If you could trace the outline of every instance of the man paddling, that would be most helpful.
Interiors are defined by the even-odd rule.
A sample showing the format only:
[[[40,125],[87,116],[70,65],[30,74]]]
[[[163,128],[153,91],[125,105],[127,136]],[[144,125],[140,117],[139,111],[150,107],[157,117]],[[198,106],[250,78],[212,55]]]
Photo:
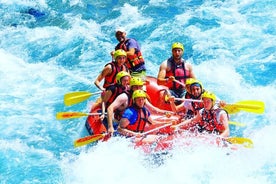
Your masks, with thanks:
[[[192,131],[202,133],[206,133],[219,135],[223,137],[228,137],[230,133],[229,125],[228,124],[229,118],[227,112],[218,106],[216,104],[216,97],[213,93],[206,91],[202,94],[203,105],[204,103],[204,108],[200,110],[198,114],[193,118],[185,121],[177,125],[171,127],[175,128],[180,127],[191,130]]]
[[[184,97],[186,91],[185,90],[185,82],[187,78],[196,78],[191,64],[186,62],[185,61],[182,57],[184,52],[184,47],[182,43],[176,42],[172,44],[172,56],[168,59],[162,62],[160,66],[158,75],[157,80],[157,84],[160,85],[164,85],[168,87],[169,89],[168,94],[180,98]]]
[[[123,135],[128,136],[137,136],[139,137],[144,131],[146,124],[154,125],[155,124],[160,124],[160,120],[159,122],[152,119],[150,112],[145,106],[147,98],[147,93],[142,90],[137,90],[132,93],[133,104],[125,110],[120,121],[118,129],[118,132]],[[163,121],[162,124],[164,124]]]

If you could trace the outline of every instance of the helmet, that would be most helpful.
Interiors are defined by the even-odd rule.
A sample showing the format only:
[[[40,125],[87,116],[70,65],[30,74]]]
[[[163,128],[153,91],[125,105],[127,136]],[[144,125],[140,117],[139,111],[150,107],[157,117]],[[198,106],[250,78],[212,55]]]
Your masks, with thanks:
[[[119,49],[115,51],[114,54],[114,59],[117,60],[115,59],[119,56],[127,56],[126,52],[122,49]]]
[[[179,48],[183,50],[181,51],[184,51],[184,47],[182,43],[178,42],[176,42],[172,44],[172,50],[176,48]]]
[[[121,78],[125,76],[129,76],[130,78],[130,74],[128,72],[124,71],[120,71],[116,76],[116,82],[117,84],[121,84]]]
[[[141,78],[137,77],[132,77],[130,81],[130,86],[135,86],[135,85],[139,86],[143,86],[144,84],[143,80]]]
[[[214,94],[211,92],[206,91],[202,94],[202,98],[208,98],[212,99],[213,103],[216,101],[216,97],[215,94]]]
[[[147,98],[147,95],[145,91],[141,90],[135,90],[132,95],[132,99],[134,100],[136,98],[142,97]]]
[[[195,79],[194,79],[190,85],[190,89],[192,86],[192,85],[197,84],[199,84],[201,89],[203,89],[203,86],[201,82]]]
[[[191,85],[193,83],[195,83],[193,82],[197,80],[193,78],[188,78],[187,80],[186,78],[185,84],[187,85]]]

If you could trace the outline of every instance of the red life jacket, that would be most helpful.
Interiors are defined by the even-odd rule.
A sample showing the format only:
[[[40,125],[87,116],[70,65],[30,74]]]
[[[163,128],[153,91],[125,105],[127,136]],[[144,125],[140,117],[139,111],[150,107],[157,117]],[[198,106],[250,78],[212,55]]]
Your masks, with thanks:
[[[106,103],[106,110],[110,105],[116,98],[118,96],[125,91],[125,87],[121,85],[116,83],[117,84],[115,84],[108,86],[109,87],[105,90],[110,90],[112,93],[111,97],[109,99]]]
[[[171,70],[166,72],[166,74],[165,78],[169,78],[170,76],[174,76],[176,80],[177,80],[182,83],[185,84],[187,78],[191,78],[190,73],[190,71],[185,69],[185,63],[184,59],[181,59],[181,63],[176,65],[176,64],[173,59],[173,57],[172,57],[167,60],[170,64],[171,66]],[[167,87],[172,90],[180,89],[184,89],[185,88],[181,85],[177,83],[173,82],[168,82]]]
[[[195,116],[198,112],[200,109],[204,108],[204,103],[202,102],[193,102],[192,100],[191,104],[193,108],[193,115]]]
[[[110,63],[112,71],[111,74],[110,74],[106,76],[105,75],[105,79],[104,82],[103,87],[106,88],[111,85],[116,83],[116,77],[117,73],[121,72],[119,71],[124,71],[128,72],[128,70],[126,66],[125,65],[119,66],[118,67],[118,63],[115,61],[116,62],[111,62],[106,64],[105,66],[109,65]]]
[[[135,52],[134,55],[127,55],[127,59],[126,66],[132,71],[136,71],[136,69],[140,67],[140,66],[144,64],[144,61],[141,51],[135,48]],[[115,48],[115,50],[122,49],[126,51],[126,52],[130,50],[129,49],[126,45],[129,40],[130,39],[125,40],[124,42],[120,42]]]
[[[202,117],[201,121],[197,123],[197,127],[199,132],[204,132],[213,133],[218,135],[222,133],[225,129],[224,125],[217,120],[217,116],[220,112],[220,111],[224,109],[217,108],[219,109],[213,109],[209,111],[203,109],[202,113]]]
[[[138,118],[137,116],[137,118],[135,123],[131,125],[129,125],[125,128],[127,129],[135,132],[143,132],[145,126],[148,121],[149,114],[148,110],[144,107],[143,108],[139,108],[135,105],[131,106],[136,110]],[[144,116],[142,119],[142,112]]]

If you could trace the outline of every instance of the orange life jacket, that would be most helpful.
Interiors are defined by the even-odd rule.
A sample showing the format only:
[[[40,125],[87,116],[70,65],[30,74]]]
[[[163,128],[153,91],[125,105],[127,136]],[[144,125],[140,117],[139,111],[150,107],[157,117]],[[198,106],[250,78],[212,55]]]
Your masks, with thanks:
[[[145,107],[141,108],[139,108],[135,105],[131,106],[131,108],[133,108],[137,113],[137,118],[134,124],[130,125],[130,123],[126,128],[126,129],[136,132],[143,132],[146,124],[148,122],[149,112]],[[144,116],[142,119],[142,112]]]
[[[134,71],[142,65],[144,64],[144,61],[141,51],[136,48],[135,47],[135,51],[134,55],[127,55],[127,60],[126,65],[128,68],[129,69],[133,72]],[[120,42],[115,48],[115,50],[122,49],[126,51],[129,51],[129,48],[127,48],[127,42],[131,39],[128,39],[123,42]]]
[[[110,74],[106,76],[105,75],[105,79],[104,82],[103,87],[106,88],[111,85],[116,83],[116,77],[117,73],[121,72],[119,71],[124,71],[128,72],[128,70],[126,66],[125,65],[119,66],[118,67],[118,63],[115,61],[116,62],[111,62],[106,64],[105,66],[110,65],[111,65],[112,70],[111,74]]]

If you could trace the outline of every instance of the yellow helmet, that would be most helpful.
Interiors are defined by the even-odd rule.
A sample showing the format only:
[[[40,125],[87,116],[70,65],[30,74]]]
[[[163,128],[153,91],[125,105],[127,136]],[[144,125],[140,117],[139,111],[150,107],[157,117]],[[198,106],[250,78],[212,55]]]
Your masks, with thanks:
[[[184,51],[184,47],[182,43],[178,42],[176,42],[172,44],[172,50],[176,48],[179,48],[183,50],[181,51]]]
[[[114,59],[117,60],[115,59],[119,56],[127,56],[127,54],[123,49],[119,49],[115,51],[114,54]]]
[[[208,98],[212,99],[213,103],[216,101],[216,97],[214,93],[206,91],[202,94],[202,98]]]
[[[144,97],[142,98],[147,98],[147,95],[145,91],[141,90],[135,90],[132,95],[132,99],[134,100],[135,98]]]
[[[116,82],[117,84],[121,84],[121,78],[127,76],[131,77],[129,73],[125,71],[119,71],[121,72],[117,73],[116,78]]]
[[[193,82],[197,80],[193,78],[188,78],[187,80],[186,78],[185,84],[187,85],[191,85],[193,83],[195,83]]]
[[[191,86],[195,84],[199,84],[201,89],[203,89],[203,86],[201,82],[195,79],[194,79],[190,85]]]
[[[143,80],[141,78],[137,77],[132,77],[130,81],[130,86],[143,86],[144,84]]]

